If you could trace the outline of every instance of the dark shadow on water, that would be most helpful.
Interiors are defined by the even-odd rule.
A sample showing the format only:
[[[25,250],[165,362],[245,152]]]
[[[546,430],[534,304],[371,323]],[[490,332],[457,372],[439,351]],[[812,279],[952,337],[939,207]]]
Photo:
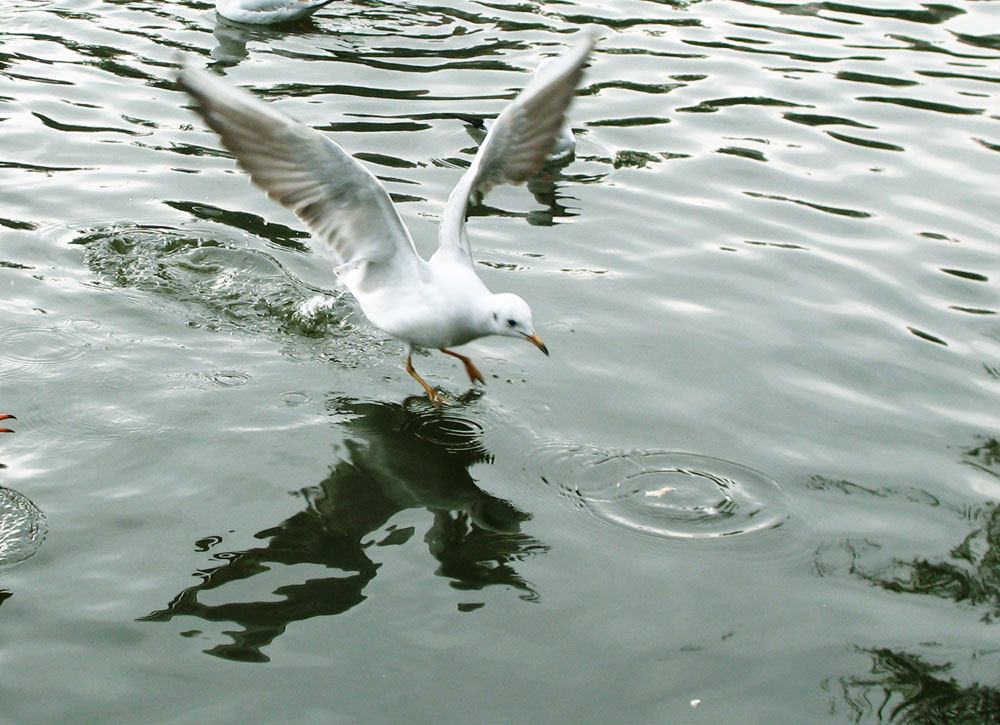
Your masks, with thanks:
[[[199,582],[181,591],[165,608],[140,618],[144,621],[168,621],[182,614],[213,622],[234,622],[239,629],[226,632],[234,641],[207,649],[206,653],[235,661],[268,662],[263,650],[296,621],[346,612],[366,600],[365,591],[393,546],[405,545],[417,531],[411,526],[401,528],[388,523],[399,511],[425,508],[433,517],[423,537],[437,574],[458,590],[475,591],[494,585],[518,591],[521,600],[534,601],[539,595],[516,571],[515,562],[547,550],[547,546],[520,532],[520,524],[531,517],[506,501],[481,490],[468,471],[472,465],[492,462],[492,455],[481,446],[481,427],[450,410],[436,411],[423,399],[411,399],[402,405],[340,398],[328,403],[346,433],[342,456],[323,481],[302,490],[304,509],[276,525],[255,533],[263,545],[239,551],[216,552],[212,558],[219,564],[194,573]],[[212,589],[211,599],[217,602],[224,587],[272,570],[271,564],[326,566],[330,576],[316,578],[312,567],[307,580],[288,569],[289,580],[271,591],[279,600],[203,603],[199,597]],[[195,544],[201,551],[220,543],[219,537],[208,537]],[[472,611],[483,606],[483,602],[461,602],[458,611]]]
[[[948,557],[935,560],[921,558],[910,561],[897,560],[885,570],[869,572],[858,570],[857,574],[872,584],[892,592],[929,595],[952,600],[961,606],[984,610],[981,619],[986,623],[994,623],[1000,613],[1000,507],[988,506],[974,513],[975,518],[983,521],[962,542],[950,551]]]
[[[910,723],[925,725],[981,725],[1000,722],[1000,691],[997,687],[976,682],[964,685],[948,675],[954,664],[950,662],[935,664],[916,654],[884,648],[876,648],[862,651],[872,658],[870,675],[846,678],[841,681],[843,696],[848,704],[851,722]]]
[[[983,629],[983,648],[953,647],[945,622],[940,630],[927,632],[926,641],[911,643],[906,649],[886,647],[860,647],[856,650],[872,658],[870,673],[840,677],[840,688],[851,722],[910,723],[942,725],[1000,723],[1000,652],[994,644],[996,638]],[[944,555],[909,559],[894,558],[876,566],[865,561],[880,548],[876,542],[846,543],[851,555],[850,573],[878,588],[905,596],[929,596],[953,602],[959,609],[977,615],[984,627],[994,627],[1000,614],[1000,504],[990,501],[976,506],[962,506],[955,512],[973,525],[969,533]],[[962,462],[1000,479],[1000,441],[984,435],[977,445],[963,450]]]
[[[983,623],[994,623],[1000,616],[1000,505],[987,503],[980,506],[967,508],[961,512],[962,517],[973,524],[971,531],[944,556],[908,560],[894,559],[886,565],[872,568],[856,565],[853,573],[871,584],[886,590],[906,594],[928,595],[951,600],[963,607],[980,612]],[[963,451],[963,462],[1000,479],[1000,442],[991,437],[984,437],[978,445]]]

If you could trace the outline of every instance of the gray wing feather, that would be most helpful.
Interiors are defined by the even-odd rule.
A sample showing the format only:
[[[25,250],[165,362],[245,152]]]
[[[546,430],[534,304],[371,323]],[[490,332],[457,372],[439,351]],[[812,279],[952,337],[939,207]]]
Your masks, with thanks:
[[[327,242],[341,266],[353,266],[367,261],[407,267],[421,264],[410,236],[380,181],[332,140],[206,71],[188,67],[179,76],[179,85],[193,97],[206,124],[220,135],[222,142],[256,183],[272,198],[291,210],[308,225],[315,236]]]
[[[465,219],[470,199],[474,193],[484,194],[501,183],[519,184],[538,174],[556,143],[565,120],[567,111],[583,74],[583,68],[597,39],[596,34],[584,30],[583,37],[567,53],[547,64],[500,114],[480,147],[471,165],[453,191],[445,208],[439,236],[439,250],[461,249],[471,260],[471,250],[465,232]]]

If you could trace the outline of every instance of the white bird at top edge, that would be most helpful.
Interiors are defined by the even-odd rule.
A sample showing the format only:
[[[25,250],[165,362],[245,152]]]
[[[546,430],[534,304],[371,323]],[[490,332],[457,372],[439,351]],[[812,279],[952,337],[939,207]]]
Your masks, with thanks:
[[[260,25],[285,23],[307,17],[334,0],[216,0],[216,10],[220,16],[235,22]]]
[[[437,349],[462,361],[471,383],[486,381],[469,358],[448,348],[492,334],[528,340],[548,356],[548,351],[535,330],[529,305],[515,293],[491,293],[476,274],[466,231],[466,217],[471,198],[503,183],[520,184],[537,174],[555,145],[597,35],[587,30],[570,50],[546,65],[498,116],[470,165],[449,196],[439,228],[439,247],[428,261],[421,258],[386,189],[375,176],[328,137],[286,115],[207,71],[185,67],[178,82],[196,101],[196,109],[254,181],[275,200],[292,210],[334,254],[338,264],[335,270],[373,326],[408,344],[406,371],[421,384],[431,401],[440,405],[440,394],[418,375],[412,365],[413,348]]]

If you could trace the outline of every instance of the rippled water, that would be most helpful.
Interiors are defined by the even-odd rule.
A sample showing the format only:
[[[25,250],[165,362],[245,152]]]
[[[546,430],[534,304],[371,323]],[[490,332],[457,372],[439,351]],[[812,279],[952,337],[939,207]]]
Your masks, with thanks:
[[[0,566],[8,566],[27,559],[35,553],[45,537],[46,531],[45,517],[31,501],[21,494],[10,489],[0,487]]]
[[[1000,4],[977,0],[949,4],[794,2],[335,3],[305,24],[251,29],[218,21],[209,1],[9,0],[0,9],[0,288],[5,290],[0,338],[0,410],[18,417],[0,446],[0,624],[4,722],[452,721],[457,722],[987,722],[997,720],[1000,592],[1000,336],[998,280]],[[473,209],[469,228],[481,275],[491,288],[524,295],[553,357],[503,338],[467,346],[490,384],[468,392],[461,366],[442,354],[417,358],[417,368],[455,402],[437,412],[405,373],[402,347],[369,326],[311,248],[302,224],[248,183],[172,82],[179,63],[193,58],[333,137],[384,180],[422,252],[432,251],[443,204],[478,143],[463,117],[494,118],[543,56],[560,52],[580,25],[599,27],[603,36],[571,114],[578,153],[522,188],[499,188]]]

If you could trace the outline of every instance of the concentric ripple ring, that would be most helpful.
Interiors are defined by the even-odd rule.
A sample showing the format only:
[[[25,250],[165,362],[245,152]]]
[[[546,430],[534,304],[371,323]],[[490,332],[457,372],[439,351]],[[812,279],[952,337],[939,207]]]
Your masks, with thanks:
[[[784,495],[777,483],[761,472],[727,460],[689,453],[658,451],[600,451],[596,449],[579,449],[569,454],[573,469],[567,478],[565,470],[556,478],[566,493],[598,518],[626,529],[658,537],[678,539],[714,539],[780,527],[788,518]],[[561,469],[567,457],[560,457],[563,462],[554,461]]]

